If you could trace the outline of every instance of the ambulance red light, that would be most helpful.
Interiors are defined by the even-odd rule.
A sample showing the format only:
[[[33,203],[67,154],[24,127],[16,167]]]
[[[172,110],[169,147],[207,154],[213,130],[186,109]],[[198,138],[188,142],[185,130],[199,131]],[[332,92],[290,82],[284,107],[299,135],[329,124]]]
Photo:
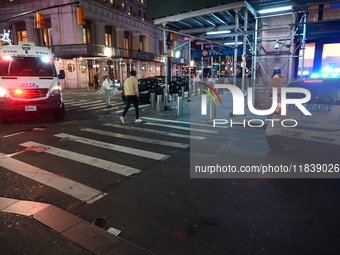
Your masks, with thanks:
[[[15,94],[19,95],[23,94],[23,90],[21,89],[16,89],[14,90]]]

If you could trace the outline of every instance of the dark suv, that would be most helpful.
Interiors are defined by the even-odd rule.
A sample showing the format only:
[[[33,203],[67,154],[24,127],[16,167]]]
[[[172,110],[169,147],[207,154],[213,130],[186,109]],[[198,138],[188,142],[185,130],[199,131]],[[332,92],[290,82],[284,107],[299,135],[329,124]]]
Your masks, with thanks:
[[[139,101],[147,103],[151,102],[150,101],[150,93],[155,92],[156,96],[157,99],[157,95],[161,95],[163,94],[164,86],[164,81],[160,78],[141,78],[143,79],[138,79],[139,97]],[[121,96],[124,102],[126,101],[124,91],[123,89]]]

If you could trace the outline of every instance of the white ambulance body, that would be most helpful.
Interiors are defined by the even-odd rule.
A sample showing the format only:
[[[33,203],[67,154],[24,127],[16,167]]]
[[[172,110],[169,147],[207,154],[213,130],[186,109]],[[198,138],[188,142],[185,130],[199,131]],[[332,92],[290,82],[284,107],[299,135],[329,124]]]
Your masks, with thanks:
[[[19,42],[19,45],[5,45],[0,48],[0,122],[5,124],[11,116],[17,115],[28,116],[33,113],[40,114],[52,114],[58,120],[62,120],[65,116],[65,109],[62,97],[61,87],[59,84],[59,79],[63,79],[65,75],[63,69],[58,76],[54,63],[53,55],[47,47],[36,46],[31,42]]]
[[[274,150],[280,150],[286,147],[297,147],[308,150],[321,151],[331,153],[340,153],[340,78],[324,78],[322,79],[309,79],[293,82],[288,87],[301,87],[309,90],[311,94],[311,98],[308,103],[302,105],[313,115],[305,115],[294,105],[288,105],[286,117],[279,114],[274,114],[273,119],[294,119],[297,123],[297,127],[284,127],[276,122],[273,128],[269,123],[266,130],[267,141],[270,148]],[[305,95],[294,93],[288,93],[286,98],[303,98]],[[290,125],[287,121],[287,125],[295,126],[293,122]]]

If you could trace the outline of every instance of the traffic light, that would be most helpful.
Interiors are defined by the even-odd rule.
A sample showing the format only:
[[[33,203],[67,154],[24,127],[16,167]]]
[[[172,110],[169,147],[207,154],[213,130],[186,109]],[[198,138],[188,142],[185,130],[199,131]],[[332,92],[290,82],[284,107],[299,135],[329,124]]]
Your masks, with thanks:
[[[78,25],[84,25],[86,24],[85,20],[84,11],[81,7],[77,7],[77,17]]]
[[[35,15],[35,20],[36,28],[46,29],[45,28],[45,16],[40,13],[41,12],[36,12]]]

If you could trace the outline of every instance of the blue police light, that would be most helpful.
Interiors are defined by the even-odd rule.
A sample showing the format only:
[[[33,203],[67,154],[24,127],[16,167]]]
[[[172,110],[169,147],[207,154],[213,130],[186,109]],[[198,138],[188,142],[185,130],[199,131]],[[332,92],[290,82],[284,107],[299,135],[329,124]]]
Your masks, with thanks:
[[[312,73],[310,76],[310,78],[340,78],[340,73],[336,72],[323,72],[321,73]]]

